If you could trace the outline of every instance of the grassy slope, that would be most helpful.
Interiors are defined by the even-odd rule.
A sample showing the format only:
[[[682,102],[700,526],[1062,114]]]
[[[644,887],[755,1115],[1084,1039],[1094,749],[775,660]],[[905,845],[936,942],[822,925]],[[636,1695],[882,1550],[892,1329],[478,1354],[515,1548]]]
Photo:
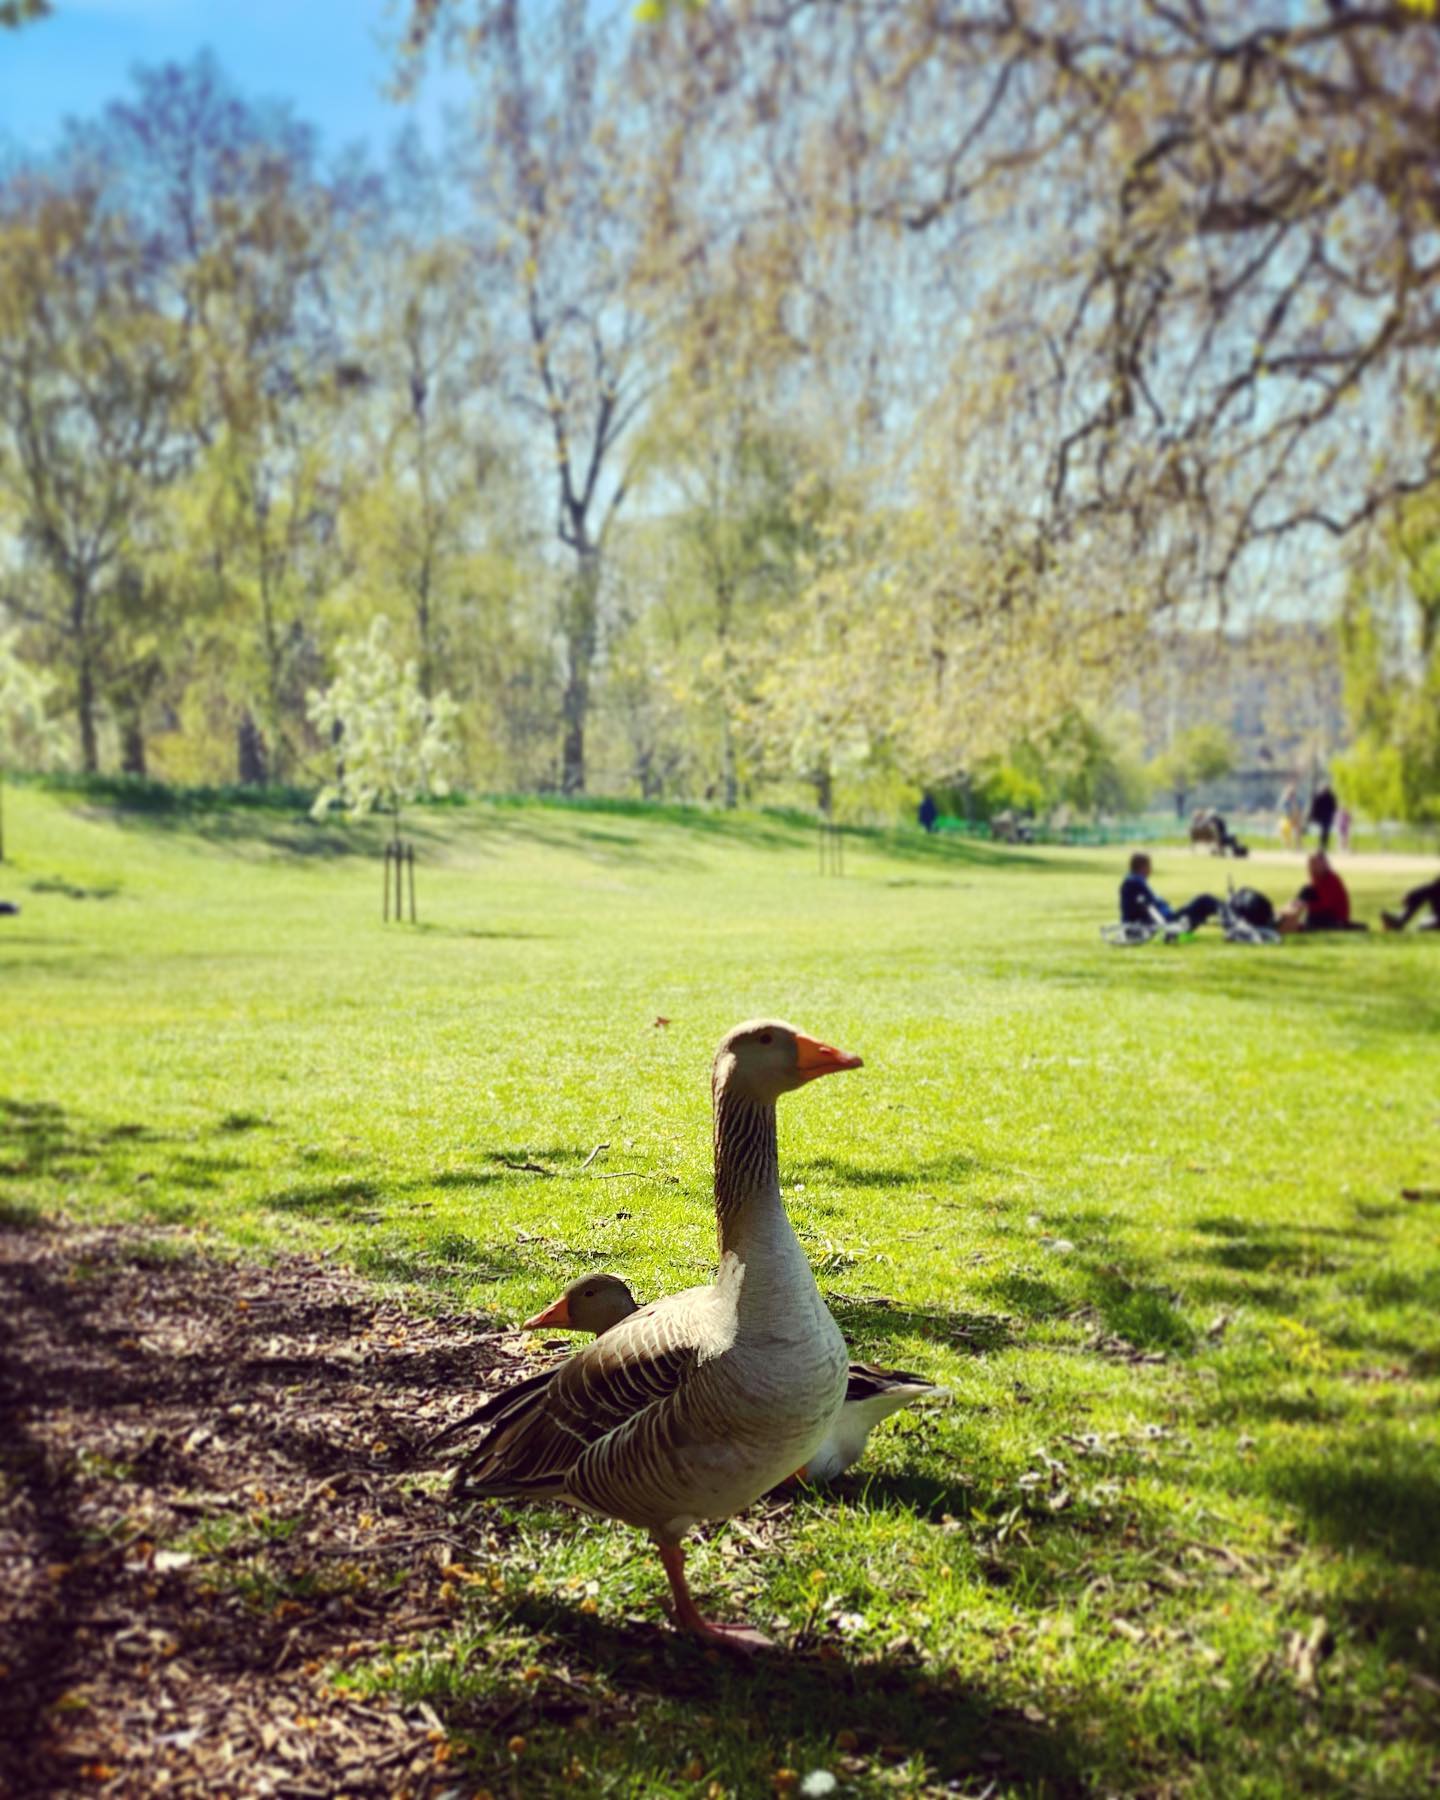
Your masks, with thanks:
[[[506,1692],[554,1635],[583,1654],[629,1727],[607,1739],[532,1735],[527,1793],[580,1756],[584,1792],[761,1792],[777,1767],[832,1767],[866,1791],[955,1777],[981,1791],[995,1766],[1019,1790],[1416,1793],[1437,1777],[1440,1204],[1404,1201],[1401,1189],[1440,1190],[1440,941],[1370,937],[1245,953],[1209,934],[1176,949],[1104,950],[1094,927],[1113,907],[1115,856],[858,840],[844,880],[818,880],[809,835],[780,821],[512,806],[424,815],[419,929],[380,927],[374,834],[252,814],[138,816],[31,789],[7,795],[11,860],[0,885],[25,907],[0,933],[0,1192],[10,1209],[194,1224],[231,1243],[325,1243],[368,1269],[518,1318],[587,1267],[619,1268],[647,1295],[695,1281],[711,1263],[707,1059],[721,1031],[744,1016],[775,1012],[867,1057],[867,1070],[792,1097],[781,1115],[782,1171],[796,1224],[858,1354],[935,1373],[954,1387],[954,1407],[887,1426],[871,1447],[873,1481],[795,1505],[762,1558],[733,1529],[696,1549],[696,1591],[778,1632],[850,1638],[849,1675],[812,1660],[789,1681],[712,1668],[701,1714],[634,1650],[621,1617],[656,1611],[663,1579],[627,1532],[533,1514],[501,1573],[508,1600],[478,1599],[429,1651],[350,1676],[445,1706],[456,1691]],[[1336,1640],[1314,1692],[1285,1652],[1320,1614]],[[1216,866],[1174,850],[1156,883],[1178,901]],[[1393,895],[1394,882],[1357,881],[1362,912]],[[597,1611],[567,1599],[597,1581]]]

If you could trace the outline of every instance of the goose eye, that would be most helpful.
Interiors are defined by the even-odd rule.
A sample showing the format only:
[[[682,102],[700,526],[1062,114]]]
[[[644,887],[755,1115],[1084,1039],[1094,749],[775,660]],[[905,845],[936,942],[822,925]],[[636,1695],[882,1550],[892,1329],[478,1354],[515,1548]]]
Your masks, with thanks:
[[[758,1041],[763,1044],[767,1045],[773,1043],[773,1033],[769,1031],[765,1031],[759,1034]]]

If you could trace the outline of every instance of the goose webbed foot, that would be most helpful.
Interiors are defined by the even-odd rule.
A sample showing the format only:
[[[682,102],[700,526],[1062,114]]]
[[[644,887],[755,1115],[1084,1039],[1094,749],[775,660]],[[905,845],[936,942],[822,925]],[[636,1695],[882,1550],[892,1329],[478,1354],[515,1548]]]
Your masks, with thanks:
[[[675,1621],[678,1627],[716,1647],[749,1654],[775,1648],[774,1642],[755,1629],[742,1624],[723,1624],[707,1620],[700,1612],[690,1592],[684,1571],[684,1551],[678,1544],[670,1545],[657,1540],[657,1548],[672,1590]]]

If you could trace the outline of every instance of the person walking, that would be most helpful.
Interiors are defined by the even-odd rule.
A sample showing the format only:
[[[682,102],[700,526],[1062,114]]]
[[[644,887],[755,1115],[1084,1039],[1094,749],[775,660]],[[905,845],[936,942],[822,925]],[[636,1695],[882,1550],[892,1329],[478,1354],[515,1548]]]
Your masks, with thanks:
[[[1279,825],[1283,846],[1288,850],[1295,849],[1300,841],[1302,815],[1297,783],[1292,780],[1283,791],[1280,801]]]
[[[1320,851],[1328,853],[1330,838],[1338,808],[1338,800],[1331,786],[1326,782],[1313,793],[1309,811],[1309,821],[1317,828],[1320,838]]]

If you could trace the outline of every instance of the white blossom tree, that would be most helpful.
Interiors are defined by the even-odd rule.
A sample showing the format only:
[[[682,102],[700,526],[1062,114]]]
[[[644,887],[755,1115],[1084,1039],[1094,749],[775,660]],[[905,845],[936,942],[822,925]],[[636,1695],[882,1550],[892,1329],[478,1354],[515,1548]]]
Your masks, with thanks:
[[[446,794],[456,754],[455,729],[458,707],[447,691],[423,694],[417,661],[398,662],[390,648],[391,621],[383,615],[374,618],[366,635],[342,641],[336,655],[338,673],[328,688],[307,695],[307,710],[313,725],[333,738],[337,762],[334,779],[320,791],[311,814],[321,819],[337,804],[355,818],[377,810],[390,813],[397,843],[403,808],[423,796]]]

